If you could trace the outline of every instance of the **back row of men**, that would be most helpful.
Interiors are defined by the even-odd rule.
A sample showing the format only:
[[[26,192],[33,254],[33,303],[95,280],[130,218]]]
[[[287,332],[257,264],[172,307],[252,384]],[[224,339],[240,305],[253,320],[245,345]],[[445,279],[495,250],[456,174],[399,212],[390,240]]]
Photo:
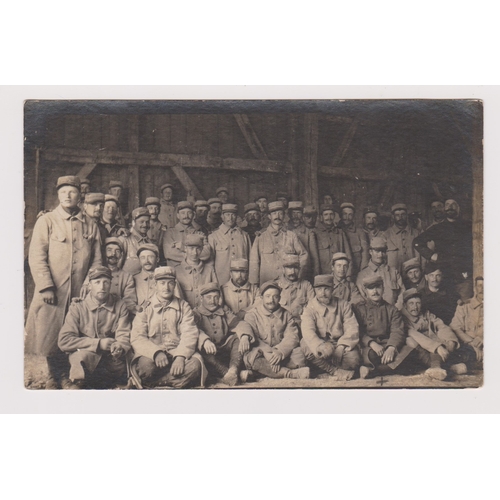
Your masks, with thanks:
[[[40,218],[35,227],[30,252],[30,264],[37,288],[26,326],[40,329],[37,336],[52,373],[61,370],[62,360],[55,350],[62,320],[66,317],[70,299],[92,289],[92,280],[82,283],[89,268],[97,268],[103,262],[108,266],[111,293],[123,300],[129,315],[139,318],[158,301],[158,278],[154,276],[157,265],[167,263],[176,300],[184,301],[201,316],[210,309],[204,301],[204,295],[219,294],[217,318],[229,312],[239,321],[225,332],[235,334],[246,326],[249,310],[265,312],[265,295],[271,288],[278,291],[278,307],[289,314],[297,328],[297,339],[301,336],[300,327],[305,309],[318,298],[317,288],[331,288],[330,299],[349,306],[353,305],[360,310],[371,301],[369,289],[377,288],[385,304],[398,312],[403,306],[405,288],[415,295],[406,295],[406,301],[418,297],[425,310],[448,325],[456,314],[457,298],[466,296],[464,284],[470,279],[471,262],[466,262],[467,252],[463,251],[467,226],[460,221],[458,203],[448,199],[444,206],[447,219],[422,233],[408,225],[406,205],[398,204],[392,207],[394,225],[383,234],[377,232],[375,211],[365,210],[365,228],[360,230],[353,225],[355,207],[349,203],[341,205],[343,228],[337,226],[335,207],[328,205],[321,207],[318,226],[311,227],[316,212],[293,200],[286,208],[284,199],[269,203],[264,217],[269,223],[265,230],[254,224],[263,218],[261,208],[255,204],[245,205],[245,221],[238,224],[238,207],[223,200],[191,203],[187,201],[179,202],[175,208],[177,224],[167,228],[157,220],[163,203],[156,198],[147,198],[145,205],[131,212],[132,226],[130,232],[118,221],[119,203],[115,196],[88,192],[82,205],[84,215],[78,209],[80,183],[78,178],[67,176],[58,180],[60,207]],[[56,306],[58,287],[54,279],[50,288],[39,286],[40,277],[50,266],[66,268],[59,280],[63,284],[67,281],[59,314],[42,316],[47,305]],[[256,322],[249,338],[260,345],[263,336],[272,335],[277,326]],[[71,224],[82,222],[83,239],[78,242],[78,227],[53,229],[58,214]],[[65,242],[70,246],[69,265],[50,258],[51,244],[60,259]],[[90,241],[93,229],[97,229],[93,243],[84,257],[83,267],[75,269],[76,257]],[[334,363],[330,370],[347,369],[347,378],[352,377],[359,364],[356,360],[349,364]],[[398,344],[393,355],[384,357],[382,351],[370,349],[386,364],[393,363],[402,345]],[[303,363],[291,362],[291,374],[305,375]],[[220,210],[220,225],[209,217],[213,204]],[[251,346],[243,342],[235,351],[243,356]],[[267,368],[256,369],[252,361],[244,366],[270,376]],[[231,371],[229,382],[247,379]],[[71,201],[66,192],[76,190],[76,197]],[[313,354],[301,345],[301,352],[309,357]],[[42,310],[41,321],[32,321]],[[286,214],[289,218],[288,230],[284,225]],[[481,357],[477,348],[474,352],[475,360]],[[54,386],[61,374],[54,373]],[[162,191],[172,191],[172,186],[166,185]],[[278,361],[273,350],[270,355],[273,361]],[[51,287],[56,293],[45,296]],[[368,325],[374,321],[368,312]],[[82,300],[94,303],[95,297]],[[415,250],[420,251],[421,257],[415,257]],[[68,352],[63,341],[61,350]],[[357,352],[351,344],[348,351]],[[199,207],[206,209],[199,215]],[[271,371],[278,365],[271,363]],[[328,285],[323,285],[328,274]],[[458,307],[469,307],[469,302]],[[199,349],[205,355],[212,353]],[[261,301],[260,309],[254,305]]]

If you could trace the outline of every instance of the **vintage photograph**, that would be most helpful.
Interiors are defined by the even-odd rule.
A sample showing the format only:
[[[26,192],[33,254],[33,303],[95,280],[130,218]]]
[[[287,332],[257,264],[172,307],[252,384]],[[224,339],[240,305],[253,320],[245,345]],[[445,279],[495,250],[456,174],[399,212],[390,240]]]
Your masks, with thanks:
[[[161,100],[27,100],[24,107],[24,199],[25,203],[24,258],[24,364],[25,388],[35,390],[269,389],[332,388],[475,388],[483,386],[483,102],[470,99],[165,101]]]

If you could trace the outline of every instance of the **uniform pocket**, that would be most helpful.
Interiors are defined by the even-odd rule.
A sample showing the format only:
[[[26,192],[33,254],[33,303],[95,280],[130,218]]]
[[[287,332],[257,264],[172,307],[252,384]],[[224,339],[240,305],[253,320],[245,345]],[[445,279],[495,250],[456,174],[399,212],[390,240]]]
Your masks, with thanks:
[[[64,234],[56,232],[53,232],[51,235],[50,239],[56,241],[60,242],[64,242],[66,240],[66,236]]]

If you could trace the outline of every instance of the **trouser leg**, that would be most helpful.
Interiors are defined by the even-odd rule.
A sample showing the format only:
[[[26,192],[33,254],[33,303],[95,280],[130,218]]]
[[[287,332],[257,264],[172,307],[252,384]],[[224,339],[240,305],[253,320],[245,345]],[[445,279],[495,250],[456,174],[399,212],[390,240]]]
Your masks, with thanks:
[[[220,361],[219,356],[205,353],[202,354],[203,358],[207,368],[210,373],[218,377],[223,377],[228,372],[228,367],[224,363]]]
[[[69,363],[66,354],[61,351],[59,351],[46,358],[49,376],[53,378],[60,383],[61,378],[67,377],[69,370]]]
[[[361,357],[358,349],[357,348],[350,351],[344,353],[342,360],[340,364],[340,368],[344,370],[355,370],[360,367],[361,361]]]
[[[285,365],[287,368],[294,369],[304,367],[306,366],[306,358],[303,351],[301,347],[297,347],[293,349],[288,360]]]
[[[125,384],[127,381],[127,372],[125,359],[115,359],[110,355],[104,355],[99,362],[95,370],[88,377],[89,385],[96,388],[110,388],[114,387],[118,384]]]
[[[272,378],[278,379],[285,378],[286,374],[289,370],[286,368],[281,367],[279,371],[277,372],[274,371],[271,366],[273,366],[263,357],[257,357],[252,365],[252,369],[267,377]]]
[[[169,374],[161,378],[165,385],[180,389],[190,387],[196,386],[200,384],[201,376],[201,364],[199,360],[195,358],[191,358],[185,361],[184,371],[182,375],[178,376],[173,376],[170,372]]]
[[[231,368],[235,368],[239,372],[242,366],[243,355],[239,352],[239,339],[235,338],[230,347],[230,352],[229,367]]]
[[[144,356],[141,356],[134,362],[136,366],[136,371],[142,382],[148,385],[154,382],[159,378],[163,376],[169,372],[170,365],[164,368],[158,368],[153,360]]]

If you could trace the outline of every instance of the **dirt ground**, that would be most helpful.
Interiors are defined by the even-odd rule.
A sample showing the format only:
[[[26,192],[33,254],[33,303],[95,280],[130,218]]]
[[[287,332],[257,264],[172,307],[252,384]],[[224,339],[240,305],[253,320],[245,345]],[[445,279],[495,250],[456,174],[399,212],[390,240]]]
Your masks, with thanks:
[[[369,379],[356,379],[346,382],[333,381],[331,377],[321,375],[317,378],[305,380],[277,379],[262,378],[256,381],[247,383],[243,386],[235,386],[236,389],[251,388],[255,389],[312,388],[340,388],[344,389],[363,388],[475,388],[483,385],[483,371],[476,371],[466,375],[452,376],[443,381],[431,380],[422,373],[410,375],[391,375]],[[33,355],[26,355],[24,368],[25,374],[25,385],[27,389],[44,389],[47,376],[47,369],[43,358]],[[208,388],[225,389],[229,387],[218,383],[208,385]]]

